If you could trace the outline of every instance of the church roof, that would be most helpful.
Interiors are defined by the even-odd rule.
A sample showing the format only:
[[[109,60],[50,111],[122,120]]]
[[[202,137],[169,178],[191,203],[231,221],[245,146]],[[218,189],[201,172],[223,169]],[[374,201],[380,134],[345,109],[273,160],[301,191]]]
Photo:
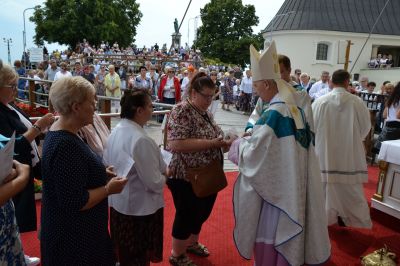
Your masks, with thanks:
[[[286,0],[283,4],[273,20],[268,25],[263,32],[286,30],[320,30],[359,33],[369,33],[387,0]],[[400,0],[390,0],[376,26],[372,34],[393,35],[400,35]]]

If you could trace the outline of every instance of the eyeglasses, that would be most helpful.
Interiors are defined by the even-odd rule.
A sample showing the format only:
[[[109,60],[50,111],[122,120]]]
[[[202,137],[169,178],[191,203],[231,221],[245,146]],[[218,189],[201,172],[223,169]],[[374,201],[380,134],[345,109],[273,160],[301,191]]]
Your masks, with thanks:
[[[168,71],[168,73],[176,73],[173,71]]]
[[[204,99],[208,100],[212,100],[215,95],[215,94],[210,95],[202,93],[203,92],[196,91],[197,93],[201,95]]]
[[[12,84],[14,85],[8,85],[2,86],[5,88],[10,88],[14,90],[17,89],[17,84]]]
[[[210,74],[210,76],[217,76],[217,74]]]

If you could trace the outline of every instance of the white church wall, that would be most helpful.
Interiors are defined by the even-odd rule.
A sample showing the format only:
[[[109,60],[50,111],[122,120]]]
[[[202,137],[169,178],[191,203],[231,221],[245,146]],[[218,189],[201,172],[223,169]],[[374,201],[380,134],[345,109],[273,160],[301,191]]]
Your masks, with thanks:
[[[339,32],[321,31],[279,31],[273,33],[272,39],[276,42],[278,53],[285,54],[291,59],[292,65],[292,70],[298,68],[307,73],[313,78],[319,79],[322,71],[325,70],[331,73],[337,69],[344,68],[344,64],[339,64],[343,59],[345,52],[343,50],[347,46],[343,43],[347,40],[351,40],[352,43],[350,53],[350,61],[348,70],[350,71],[367,38],[368,34]],[[373,46],[377,45],[400,46],[400,36],[378,35],[372,35],[361,54],[351,74],[361,74],[361,70],[367,68],[368,61],[370,61],[372,52],[377,52],[372,50]],[[327,60],[316,60],[317,44],[320,42],[324,43],[329,45]],[[266,42],[270,41],[270,33],[268,32],[263,34]],[[386,80],[384,74],[379,75],[374,73],[374,77],[379,77],[382,81]],[[341,47],[341,51],[339,53],[339,47]]]

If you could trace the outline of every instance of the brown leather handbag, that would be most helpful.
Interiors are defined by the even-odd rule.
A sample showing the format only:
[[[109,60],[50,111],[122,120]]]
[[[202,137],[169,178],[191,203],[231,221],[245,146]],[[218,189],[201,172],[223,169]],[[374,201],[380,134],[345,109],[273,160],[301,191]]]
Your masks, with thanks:
[[[227,186],[227,180],[225,174],[223,170],[223,165],[222,161],[223,159],[223,155],[221,151],[221,160],[214,160],[207,165],[195,168],[189,167],[180,154],[178,155],[182,161],[184,165],[186,170],[186,174],[185,178],[190,181],[193,190],[195,195],[200,198],[209,196],[215,194],[223,189]],[[203,115],[193,106],[189,100],[187,101],[193,109],[201,116],[215,129],[210,119],[207,114]]]
[[[185,161],[184,161],[180,155],[182,161],[185,166],[186,170],[186,177],[190,182],[195,195],[200,198],[209,196],[215,194],[223,189],[227,186],[227,180],[220,160],[215,160],[211,161],[210,164],[203,166],[194,168],[192,167],[188,167]]]

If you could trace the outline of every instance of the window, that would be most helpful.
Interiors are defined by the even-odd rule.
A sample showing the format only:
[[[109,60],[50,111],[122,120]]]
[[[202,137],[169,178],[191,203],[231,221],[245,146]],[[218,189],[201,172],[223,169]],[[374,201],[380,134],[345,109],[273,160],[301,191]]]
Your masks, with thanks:
[[[328,51],[329,45],[325,43],[318,43],[317,46],[316,60],[328,61]]]

